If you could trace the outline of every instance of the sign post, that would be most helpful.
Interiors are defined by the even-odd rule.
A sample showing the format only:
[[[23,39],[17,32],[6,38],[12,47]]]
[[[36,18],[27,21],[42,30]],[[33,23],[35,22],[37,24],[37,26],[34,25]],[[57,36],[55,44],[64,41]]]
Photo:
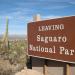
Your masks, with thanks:
[[[66,75],[70,75],[70,65],[68,64],[66,64]]]

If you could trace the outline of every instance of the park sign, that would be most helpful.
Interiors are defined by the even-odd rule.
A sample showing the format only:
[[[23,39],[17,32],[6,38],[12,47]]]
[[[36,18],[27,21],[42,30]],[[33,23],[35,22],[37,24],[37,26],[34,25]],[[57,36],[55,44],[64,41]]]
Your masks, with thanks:
[[[66,17],[54,19],[39,21],[28,23],[28,55],[36,57],[37,57],[53,60],[60,61],[64,62],[75,63],[75,16],[69,16],[71,17]]]

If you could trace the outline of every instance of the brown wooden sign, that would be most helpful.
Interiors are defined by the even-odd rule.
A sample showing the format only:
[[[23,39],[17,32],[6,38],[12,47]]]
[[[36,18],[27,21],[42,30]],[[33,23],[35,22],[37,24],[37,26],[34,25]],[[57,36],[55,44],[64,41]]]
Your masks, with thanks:
[[[70,16],[72,17],[67,17],[54,19],[41,21],[28,23],[28,53],[31,57],[32,56],[38,57],[45,58],[53,60],[61,61],[66,62],[75,63],[75,16]]]

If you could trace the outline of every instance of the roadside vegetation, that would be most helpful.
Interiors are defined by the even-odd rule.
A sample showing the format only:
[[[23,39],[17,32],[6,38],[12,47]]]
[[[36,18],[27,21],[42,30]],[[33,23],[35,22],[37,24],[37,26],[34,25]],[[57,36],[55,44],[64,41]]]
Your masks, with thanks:
[[[14,41],[9,41],[8,46],[8,48],[3,45],[1,41],[0,42],[0,75],[14,75],[15,72],[19,71],[25,67],[26,65],[27,59],[27,55],[26,57],[27,53],[27,41],[25,40],[12,40]]]

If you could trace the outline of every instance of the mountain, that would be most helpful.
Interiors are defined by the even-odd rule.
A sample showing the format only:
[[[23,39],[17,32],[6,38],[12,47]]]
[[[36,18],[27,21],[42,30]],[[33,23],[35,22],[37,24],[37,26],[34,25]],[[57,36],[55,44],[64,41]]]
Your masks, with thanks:
[[[27,38],[27,36],[25,35],[9,35],[8,39],[9,37],[9,40],[17,40],[15,39],[20,40],[26,40]],[[0,35],[0,39],[4,38],[3,37],[3,35]]]

